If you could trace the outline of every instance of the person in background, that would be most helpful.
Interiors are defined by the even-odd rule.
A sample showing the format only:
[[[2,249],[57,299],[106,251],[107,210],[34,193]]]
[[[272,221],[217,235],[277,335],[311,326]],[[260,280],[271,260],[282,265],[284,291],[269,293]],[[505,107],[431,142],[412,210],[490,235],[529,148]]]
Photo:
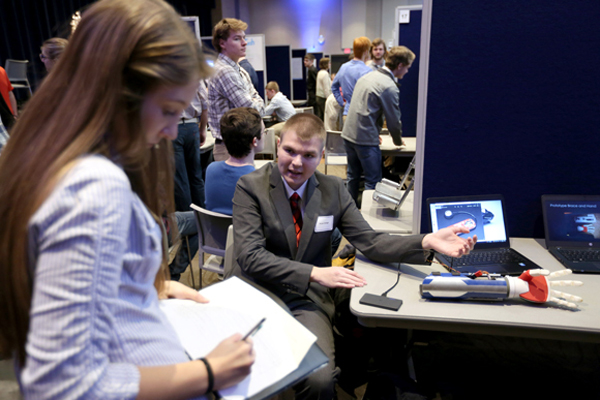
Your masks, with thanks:
[[[366,65],[373,69],[374,71],[384,66],[385,64],[385,60],[387,53],[387,49],[384,41],[380,38],[376,38],[372,43],[370,51],[371,60],[367,61]]]
[[[167,251],[160,217],[166,209],[169,215],[174,211],[172,195],[172,164],[169,140],[176,139],[179,116],[195,95],[199,80],[210,74],[197,39],[170,5],[161,0],[100,0],[85,11],[57,67],[29,101],[0,158],[0,258],[0,358],[13,356],[19,385],[24,399],[177,399],[198,398],[213,390],[229,387],[246,378],[255,359],[251,341],[243,341],[240,333],[227,338],[201,360],[190,360],[166,316],[159,307],[159,298],[174,297],[207,302],[199,293],[179,283],[167,281]]]
[[[181,113],[177,128],[178,132],[177,138],[173,142],[173,148],[175,161],[174,190],[176,211],[190,211],[190,204],[193,203],[204,208],[204,181],[202,177],[202,167],[200,157],[200,147],[206,139],[207,116],[208,112],[207,91],[204,80],[200,80],[196,93],[190,105]]]
[[[373,71],[365,63],[369,58],[369,52],[371,44],[370,40],[365,37],[359,37],[354,40],[353,45],[353,52],[354,56],[352,60],[343,64],[337,74],[333,81],[331,89],[339,105],[344,107],[344,117],[348,114],[355,84],[360,77]]]
[[[9,138],[8,133],[5,128],[2,122],[2,120],[0,117],[0,155],[2,151],[2,150],[6,144]]]
[[[202,176],[202,166],[200,156],[200,147],[206,139],[207,117],[207,91],[204,80],[200,80],[196,93],[191,103],[181,114],[177,129],[177,137],[173,142],[173,149],[175,165],[174,182],[175,218],[180,236],[176,239],[181,239],[187,236],[188,240],[181,240],[181,244],[178,248],[175,256],[169,265],[171,280],[179,281],[181,275],[190,263],[190,256],[192,260],[198,250],[198,242],[197,229],[193,215],[189,204],[193,203],[201,207],[205,206],[204,180]]]
[[[215,49],[219,54],[214,67],[214,73],[209,80],[208,88],[209,98],[209,109],[208,114],[211,133],[215,139],[213,154],[215,161],[225,161],[229,157],[220,132],[220,119],[230,109],[242,107],[251,107],[258,111],[260,115],[264,115],[264,102],[253,85],[247,72],[239,66],[238,61],[246,55],[246,48],[245,31],[248,25],[240,20],[232,18],[225,18],[215,25],[212,42]]]
[[[279,91],[279,86],[276,81],[271,81],[266,86],[266,92],[269,102],[265,110],[265,115],[270,115],[275,114],[279,122],[270,127],[274,130],[274,134],[278,137],[285,122],[292,116],[296,114],[296,111],[293,105],[285,95]]]
[[[343,111],[343,107],[338,104],[332,92],[326,99],[324,115],[324,125],[326,130],[331,131],[341,131],[343,126],[343,121],[342,117]],[[334,80],[336,74],[335,73],[331,75]]]
[[[46,68],[47,72],[51,71],[65,49],[68,43],[68,40],[63,38],[54,37],[47,40],[42,44],[41,49],[40,58]]]
[[[324,120],[324,116],[325,104],[327,98],[331,93],[331,79],[328,71],[330,66],[330,59],[325,57],[320,59],[319,64],[320,69],[317,75],[316,103],[316,115],[322,120]]]
[[[264,136],[266,132],[262,118],[256,110],[249,108],[236,108],[225,113],[221,120],[221,132],[223,136],[223,140],[230,156],[226,161],[213,162],[208,166],[206,174],[206,208],[210,211],[218,212],[223,214],[232,215],[232,202],[237,182],[240,177],[255,170],[254,163],[254,154],[263,150],[264,142]]]
[[[382,161],[379,135],[383,126],[383,117],[385,117],[387,127],[395,145],[399,146],[403,144],[402,135],[401,113],[399,108],[400,92],[395,79],[402,79],[409,69],[416,55],[409,49],[404,46],[394,46],[388,54],[385,66],[360,78],[355,86],[354,97],[343,128],[342,136],[346,150],[348,162],[347,174],[348,178],[348,189],[353,199],[358,203],[359,188],[360,178],[364,174],[365,181],[365,190],[375,189],[376,185],[382,178]]]
[[[260,96],[260,92],[258,76],[255,69],[254,68],[251,64],[246,58],[247,57],[242,57],[239,61],[238,63],[248,74],[251,80],[252,84],[255,89],[259,94]]]
[[[304,58],[304,65],[307,69],[307,77],[306,84],[308,97],[307,106],[310,107],[314,107],[316,104],[316,86],[317,70],[314,65],[315,55],[307,53]]]
[[[18,113],[17,102],[13,92],[14,90],[12,85],[4,68],[0,67],[0,94],[2,97],[14,119],[18,118]],[[12,121],[4,121],[9,129],[12,125]]]

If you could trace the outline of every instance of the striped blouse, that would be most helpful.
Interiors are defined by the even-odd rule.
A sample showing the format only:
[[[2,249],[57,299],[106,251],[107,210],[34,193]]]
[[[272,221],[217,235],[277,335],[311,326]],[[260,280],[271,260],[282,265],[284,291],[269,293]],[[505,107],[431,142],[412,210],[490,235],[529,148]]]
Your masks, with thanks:
[[[35,278],[26,351],[26,367],[16,372],[25,398],[48,399],[134,399],[138,393],[140,377],[136,366],[154,366],[184,362],[188,359],[173,329],[160,309],[156,290],[153,285],[162,254],[160,229],[139,198],[132,191],[127,177],[121,168],[102,156],[91,155],[83,157],[61,180],[29,222],[30,269]]]

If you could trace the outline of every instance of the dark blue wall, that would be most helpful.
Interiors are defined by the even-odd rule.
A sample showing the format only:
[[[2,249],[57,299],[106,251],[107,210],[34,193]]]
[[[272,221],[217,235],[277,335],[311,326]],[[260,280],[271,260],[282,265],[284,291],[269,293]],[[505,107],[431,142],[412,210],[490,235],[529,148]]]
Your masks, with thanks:
[[[287,45],[283,46],[266,46],[267,79],[267,82],[271,81],[275,81],[278,83],[280,91],[289,99],[291,99],[291,88],[290,79],[291,71],[290,46]]]
[[[416,57],[408,73],[399,81],[400,87],[400,105],[403,135],[405,137],[416,137],[416,126],[418,106],[418,86],[420,55],[420,45],[422,10],[411,10],[410,24],[398,24],[399,40],[399,44],[407,47],[415,53]]]
[[[545,193],[568,194],[600,194],[600,166],[597,158],[600,150],[600,79],[598,71],[600,64],[600,1],[580,1],[557,3],[539,0],[490,2],[475,0],[464,0],[459,2],[435,1],[433,5],[424,173],[423,200],[428,197],[470,194],[503,193],[506,199],[509,234],[513,237],[543,237],[540,196]],[[426,211],[423,207],[422,231],[428,231]]]

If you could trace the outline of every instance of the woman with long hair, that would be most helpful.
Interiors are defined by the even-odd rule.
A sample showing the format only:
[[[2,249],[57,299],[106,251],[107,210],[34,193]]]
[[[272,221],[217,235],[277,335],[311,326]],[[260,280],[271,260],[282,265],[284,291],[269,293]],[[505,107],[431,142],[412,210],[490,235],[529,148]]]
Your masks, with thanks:
[[[253,346],[238,335],[227,338],[202,360],[190,361],[158,304],[159,296],[203,299],[195,291],[175,282],[164,281],[168,270],[160,215],[173,209],[173,192],[168,140],[176,138],[179,117],[196,92],[199,80],[209,74],[197,41],[172,8],[161,0],[100,0],[86,11],[55,69],[26,106],[0,158],[0,270],[0,355],[14,357],[18,380],[25,398],[165,398],[174,399],[201,396],[209,390],[231,386],[246,377],[254,360]]]

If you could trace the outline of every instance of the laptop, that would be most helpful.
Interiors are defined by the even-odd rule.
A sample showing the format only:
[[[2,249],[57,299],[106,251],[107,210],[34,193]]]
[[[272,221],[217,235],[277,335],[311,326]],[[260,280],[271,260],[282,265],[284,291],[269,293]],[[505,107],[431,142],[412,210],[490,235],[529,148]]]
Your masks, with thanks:
[[[544,219],[546,245],[550,253],[560,261],[565,267],[570,269],[575,273],[600,273],[600,195],[542,195],[542,204]]]
[[[520,275],[523,271],[540,267],[517,251],[511,248],[505,217],[504,199],[502,195],[477,195],[456,197],[434,198],[427,199],[427,206],[429,213],[430,227],[433,232],[452,225],[459,224],[468,228],[471,233],[458,235],[466,237],[477,235],[478,241],[473,251],[468,255],[459,258],[455,258],[436,253],[436,258],[446,267],[462,273],[473,273],[481,270],[492,274],[513,275]]]

